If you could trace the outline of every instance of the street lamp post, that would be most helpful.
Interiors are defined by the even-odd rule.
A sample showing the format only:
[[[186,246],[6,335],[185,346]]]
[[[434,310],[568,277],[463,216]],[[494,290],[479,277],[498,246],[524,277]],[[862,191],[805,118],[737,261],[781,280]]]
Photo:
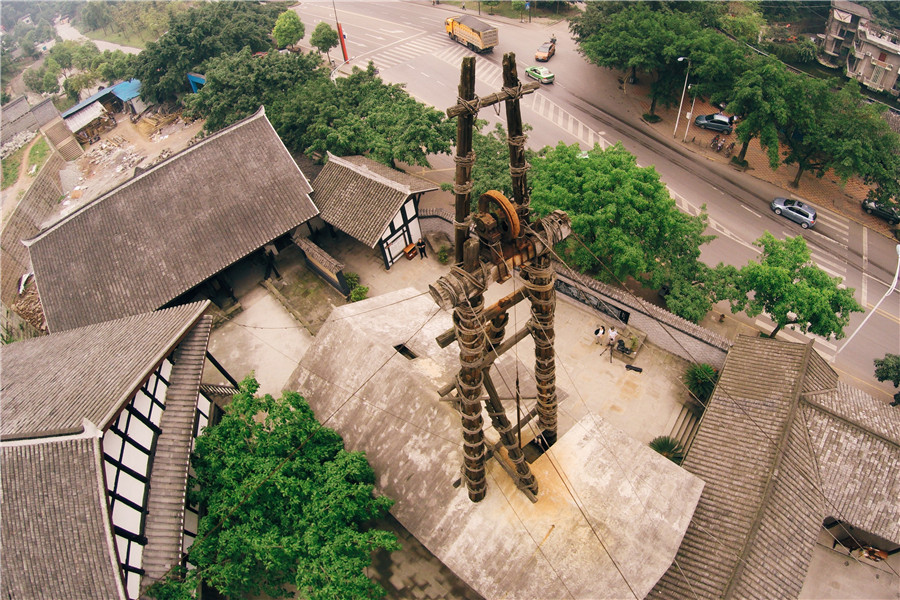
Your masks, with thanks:
[[[693,116],[694,108],[696,99],[696,95],[692,93],[692,101],[691,108],[690,112],[686,116],[687,123],[686,128],[683,140],[685,143],[688,134]],[[692,88],[689,84],[688,89]]]
[[[680,62],[684,60],[688,60],[688,63],[683,90],[676,120],[675,130],[674,128],[673,132],[673,137],[677,137],[677,130],[684,98],[686,92],[691,62],[690,58],[682,56],[677,58],[677,61]]]
[[[892,283],[886,292],[870,312],[866,316],[863,321],[859,326],[840,348],[836,351],[835,356],[843,350],[863,327],[868,320],[877,310],[883,301],[892,293],[897,289],[898,283],[898,279],[900,279],[900,243],[895,248],[898,255],[898,265]]]

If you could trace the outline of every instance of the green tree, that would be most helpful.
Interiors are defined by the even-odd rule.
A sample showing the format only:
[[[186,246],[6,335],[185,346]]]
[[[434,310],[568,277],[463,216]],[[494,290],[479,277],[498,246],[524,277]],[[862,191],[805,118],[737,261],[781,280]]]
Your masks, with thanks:
[[[397,161],[428,167],[427,155],[434,153],[449,154],[456,127],[442,113],[415,100],[398,84],[388,85],[375,75],[374,65],[370,62],[366,70],[355,68],[350,76],[331,81],[325,71],[318,77],[284,95],[274,104],[270,119],[287,146],[299,152],[324,156],[327,151],[342,156],[361,154],[390,166],[396,166]]]
[[[787,122],[789,110],[785,96],[787,92],[789,78],[795,76],[787,71],[780,62],[761,58],[754,61],[736,80],[731,102],[728,105],[728,111],[742,116],[735,130],[738,140],[743,144],[737,159],[743,162],[750,143],[754,137],[758,137],[761,146],[766,150],[771,168],[776,169],[781,163],[778,124]]]
[[[722,275],[716,294],[718,300],[729,300],[733,314],[743,309],[749,317],[754,317],[764,312],[777,323],[769,337],[774,337],[785,325],[796,325],[801,332],[808,332],[827,338],[842,338],[852,312],[864,312],[854,298],[854,288],[840,288],[841,278],[832,277],[812,262],[805,240],[800,236],[779,240],[766,231],[754,244],[763,249],[759,261],[751,261],[740,269],[720,265]]]
[[[889,128],[877,109],[864,101],[857,82],[851,79],[836,93],[832,91],[834,80],[822,80],[801,76],[790,78],[786,97],[788,105],[787,122],[782,125],[784,134],[781,139],[788,148],[784,164],[797,164],[798,170],[792,185],[797,186],[803,173],[810,170],[820,177],[831,168],[843,180],[858,174],[869,179],[889,173],[893,175],[895,171],[883,168],[885,164],[896,163],[890,155],[900,150],[896,135],[889,132]]]
[[[273,37],[278,47],[282,48],[292,46],[302,39],[305,33],[305,28],[299,17],[294,11],[289,9],[280,14],[277,18],[273,32]]]
[[[279,6],[242,2],[214,2],[200,4],[183,12],[175,12],[171,18],[168,31],[155,42],[150,42],[137,58],[134,76],[142,81],[141,96],[145,101],[156,102],[172,101],[188,89],[186,73],[193,70],[202,70],[205,61],[221,55],[235,53],[248,45],[252,53],[268,50],[271,46],[268,38],[280,10]]]
[[[685,319],[705,315],[711,305],[711,290],[706,280],[707,272],[699,261],[700,246],[715,238],[703,234],[706,227],[706,211],[695,217],[680,212],[653,167],[637,167],[635,157],[618,144],[603,150],[598,147],[584,154],[577,145],[568,146],[560,142],[555,148],[547,149],[533,159],[529,181],[532,186],[531,205],[538,217],[557,209],[566,210],[572,221],[573,235],[561,244],[560,250],[568,263],[578,270],[605,281],[620,282],[630,276],[655,289],[666,283],[671,285],[676,307],[685,309]],[[683,306],[678,303],[678,294],[686,296]]]
[[[876,379],[881,382],[889,381],[893,384],[895,388],[900,387],[900,355],[888,353],[882,359],[874,359]],[[900,392],[894,394],[893,406],[900,405]]]
[[[339,38],[337,32],[329,26],[326,22],[322,21],[315,28],[310,38],[311,45],[317,48],[320,53],[326,53],[330,65],[330,49],[337,47],[339,43]]]
[[[286,598],[286,585],[295,585],[299,597],[314,599],[382,597],[384,590],[364,575],[374,551],[400,549],[393,533],[367,527],[372,520],[385,516],[393,501],[373,493],[375,476],[363,453],[346,451],[338,433],[319,424],[306,401],[298,393],[287,391],[277,400],[269,395],[257,397],[258,383],[251,377],[245,378],[220,423],[207,427],[197,439],[191,462],[195,473],[190,482],[190,500],[204,507],[195,541],[189,549],[188,561],[197,568],[153,587],[150,593],[157,598],[182,598],[186,590],[195,589],[198,579],[229,599],[263,595]]]
[[[89,30],[104,29],[105,32],[112,22],[112,18],[110,15],[107,2],[98,0],[92,0],[85,3],[80,12],[80,17],[82,21]]]
[[[183,99],[187,115],[191,117],[202,117],[206,119],[204,129],[211,133],[251,115],[262,105],[266,105],[268,110],[276,111],[275,99],[284,94],[285,81],[295,85],[301,85],[314,78],[323,78],[322,74],[315,71],[321,60],[316,55],[295,53],[281,54],[272,50],[264,57],[253,58],[249,46],[239,52],[210,59],[205,73],[206,83],[197,93],[188,95]]]
[[[637,70],[652,74],[650,115],[654,114],[658,100],[669,101],[679,90],[678,81],[683,79],[683,69],[675,67],[677,57],[686,55],[691,41],[701,33],[699,26],[687,13],[656,10],[648,3],[635,2],[616,5],[620,10],[593,9],[588,5],[584,20],[597,28],[589,33],[584,22],[576,24],[573,30],[579,32],[581,50],[589,61],[600,66],[625,70],[630,69],[632,79],[636,78]],[[603,20],[596,17],[598,12],[606,15]]]

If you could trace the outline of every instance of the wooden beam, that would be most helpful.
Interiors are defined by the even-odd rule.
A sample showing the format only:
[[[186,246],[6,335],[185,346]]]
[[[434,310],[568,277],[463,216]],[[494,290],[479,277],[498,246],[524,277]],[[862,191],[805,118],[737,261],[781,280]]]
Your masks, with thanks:
[[[469,105],[476,111],[488,106],[511,99],[515,97],[515,93],[505,89],[497,92],[484,97],[480,97]],[[449,118],[457,117],[470,112],[470,108],[460,102],[446,110],[446,113]],[[529,94],[540,88],[540,82],[530,82],[522,84],[521,94]],[[467,98],[471,100],[474,98]]]

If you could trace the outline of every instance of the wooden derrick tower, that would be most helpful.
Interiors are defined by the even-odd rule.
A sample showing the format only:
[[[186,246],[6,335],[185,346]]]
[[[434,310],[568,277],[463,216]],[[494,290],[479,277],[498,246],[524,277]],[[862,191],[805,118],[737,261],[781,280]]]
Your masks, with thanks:
[[[455,265],[429,288],[434,301],[444,309],[453,309],[453,328],[437,338],[442,348],[457,340],[460,350],[460,367],[455,381],[440,390],[443,396],[456,388],[460,399],[464,445],[463,475],[471,501],[479,502],[486,493],[485,464],[487,455],[483,430],[481,398],[482,388],[487,392],[486,408],[512,465],[497,457],[529,499],[536,501],[538,485],[525,458],[514,425],[507,416],[489,374],[493,361],[530,334],[535,344],[535,378],[537,389],[538,443],[547,449],[557,438],[557,405],[554,350],[555,276],[550,260],[551,247],[568,236],[571,230],[569,217],[559,210],[539,220],[531,221],[526,174],[525,144],[519,100],[541,86],[537,82],[523,84],[518,79],[513,52],[503,56],[503,88],[484,98],[475,97],[475,57],[463,58],[458,103],[446,110],[448,117],[458,118],[455,188]],[[475,117],[480,108],[505,102],[513,196],[512,201],[494,189],[479,197],[476,211],[470,214],[471,171],[476,158],[471,148]],[[518,267],[525,285],[486,309],[483,294],[490,283],[508,280]],[[526,298],[531,302],[531,317],[524,327],[505,340],[505,329],[509,319],[508,310]]]

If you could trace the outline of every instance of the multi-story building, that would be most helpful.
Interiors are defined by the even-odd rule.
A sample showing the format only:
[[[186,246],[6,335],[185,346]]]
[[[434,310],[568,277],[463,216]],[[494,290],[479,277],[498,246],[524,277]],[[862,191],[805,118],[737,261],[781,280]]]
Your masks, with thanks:
[[[832,0],[831,7],[825,32],[819,35],[819,41],[822,52],[818,59],[824,65],[835,68],[845,68],[847,76],[857,79],[861,84],[875,91],[887,91],[895,96],[900,95],[900,81],[897,76],[900,69],[900,31],[877,26],[871,19],[871,13],[867,8],[845,0]]]
[[[836,68],[844,66],[849,52],[849,48],[854,44],[861,19],[871,20],[871,13],[867,8],[845,0],[832,0],[831,7],[826,25],[825,32],[818,35],[822,53],[818,59],[826,66]]]
[[[856,38],[847,59],[847,74],[874,91],[887,91],[895,96],[900,95],[900,80],[897,75],[900,70],[900,31],[881,27],[867,20],[861,20],[857,32]]]

